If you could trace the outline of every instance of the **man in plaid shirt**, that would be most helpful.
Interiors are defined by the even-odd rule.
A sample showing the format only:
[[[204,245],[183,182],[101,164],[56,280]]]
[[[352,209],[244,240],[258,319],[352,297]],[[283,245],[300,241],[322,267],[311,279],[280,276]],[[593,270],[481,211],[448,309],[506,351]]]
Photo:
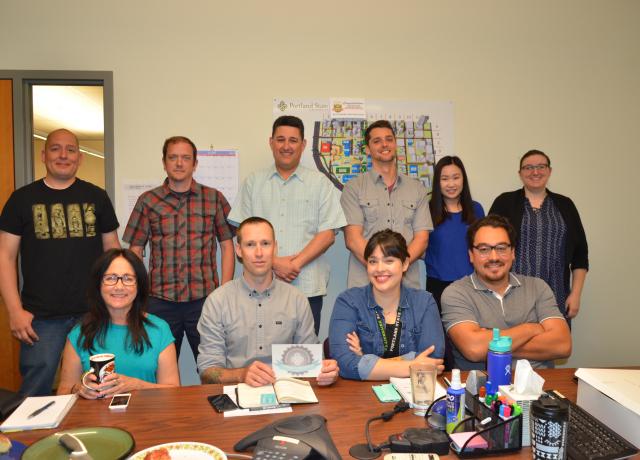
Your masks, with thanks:
[[[163,147],[163,163],[167,177],[162,185],[144,193],[139,197],[128,222],[123,238],[134,252],[142,258],[145,245],[150,239],[150,258],[149,263],[151,290],[148,311],[164,319],[170,326],[176,341],[176,351],[180,351],[183,336],[185,332],[195,359],[200,341],[197,325],[205,298],[220,285],[232,279],[234,272],[233,228],[227,222],[230,206],[221,192],[196,182],[192,177],[197,165],[197,149],[193,142],[186,137],[176,136],[166,140]],[[221,283],[218,277],[216,261],[216,238],[219,242],[221,250]]]

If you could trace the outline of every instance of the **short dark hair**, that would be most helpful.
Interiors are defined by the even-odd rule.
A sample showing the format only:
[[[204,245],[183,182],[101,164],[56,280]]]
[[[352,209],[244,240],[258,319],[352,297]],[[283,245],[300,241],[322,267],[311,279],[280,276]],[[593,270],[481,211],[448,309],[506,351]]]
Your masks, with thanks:
[[[249,225],[253,225],[263,223],[268,225],[271,229],[273,237],[275,241],[275,233],[273,225],[268,220],[261,217],[253,216],[242,221],[236,230],[236,236],[238,245],[241,243],[241,231],[244,226]]]
[[[365,131],[365,145],[368,145],[370,140],[371,135],[370,134],[373,129],[380,128],[385,128],[390,130],[393,134],[394,138],[396,137],[394,129],[391,124],[388,120],[378,120],[368,125]]]
[[[481,227],[503,228],[509,236],[509,244],[514,248],[516,241],[516,233],[514,228],[507,218],[496,214],[490,214],[485,217],[475,221],[467,228],[467,242],[469,250],[473,247],[476,233]]]
[[[189,138],[182,136],[173,136],[165,140],[162,151],[164,156],[162,158],[165,162],[168,148],[169,145],[179,143],[185,143],[189,144],[192,148],[193,153],[194,157],[194,163],[197,158],[197,149],[195,145]]]
[[[300,131],[301,140],[304,140],[304,126],[303,121],[299,118],[295,116],[289,115],[284,115],[277,118],[274,122],[272,128],[272,132],[271,136],[274,136],[277,128],[281,126],[286,126],[296,128]]]
[[[540,150],[533,149],[528,151],[521,157],[520,162],[520,169],[522,169],[522,165],[524,160],[529,157],[535,155],[539,155],[543,156],[546,160],[547,162],[547,166],[551,167],[551,161],[548,155],[543,152]]]
[[[122,249],[118,248],[105,251],[95,262],[90,273],[87,295],[89,308],[81,323],[81,332],[78,338],[78,345],[91,353],[97,340],[99,346],[104,346],[107,332],[110,322],[110,315],[101,293],[103,276],[115,258],[122,257],[131,265],[135,273],[137,294],[127,315],[127,326],[128,330],[127,345],[131,347],[136,354],[142,354],[145,348],[151,347],[151,343],[144,326],[152,325],[151,321],[145,316],[149,294],[149,279],[143,262],[136,254],[129,249]]]
[[[403,262],[409,258],[409,254],[405,238],[401,234],[390,229],[386,229],[377,232],[372,235],[368,241],[364,251],[364,256],[365,260],[369,258],[376,248],[379,247],[385,257],[392,257],[400,259]]]

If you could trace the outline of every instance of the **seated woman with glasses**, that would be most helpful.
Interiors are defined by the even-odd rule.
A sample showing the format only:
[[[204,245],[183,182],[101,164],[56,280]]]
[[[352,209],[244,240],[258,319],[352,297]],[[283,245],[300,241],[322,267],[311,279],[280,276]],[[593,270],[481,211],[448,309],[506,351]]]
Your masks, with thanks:
[[[546,187],[552,171],[549,158],[543,151],[531,150],[522,155],[519,174],[524,187],[515,191],[504,193],[497,197],[491,207],[490,213],[499,214],[509,219],[517,233],[516,253],[513,268],[514,272],[543,279],[552,289],[561,312],[568,319],[575,317],[580,310],[580,299],[588,268],[588,248],[585,234],[578,211],[570,198],[550,191]]]
[[[398,233],[388,229],[373,234],[365,247],[364,257],[367,262],[368,285],[349,289],[339,295],[335,303],[330,323],[329,350],[332,358],[338,361],[341,377],[362,380],[386,380],[390,377],[409,377],[409,365],[416,363],[430,363],[437,367],[439,373],[443,370],[444,339],[442,325],[436,304],[430,292],[404,287],[401,280],[409,265],[409,255],[405,239]]]
[[[58,394],[77,393],[88,400],[139,389],[179,386],[180,382],[174,340],[168,325],[164,320],[145,312],[148,298],[149,283],[146,270],[141,260],[130,249],[111,249],[103,254],[95,263],[91,271],[88,291],[89,309],[81,323],[75,326],[69,334],[63,353],[61,374]],[[109,353],[115,355],[115,372],[106,376],[100,384],[96,383],[96,375],[83,372],[90,369],[89,361],[90,355]]]

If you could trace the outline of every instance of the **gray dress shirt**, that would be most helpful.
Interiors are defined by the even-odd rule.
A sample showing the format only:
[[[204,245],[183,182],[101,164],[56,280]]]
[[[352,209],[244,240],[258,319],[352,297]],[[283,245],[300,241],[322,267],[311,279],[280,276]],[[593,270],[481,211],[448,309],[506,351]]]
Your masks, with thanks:
[[[428,231],[433,229],[428,203],[427,190],[420,181],[402,174],[398,174],[396,183],[390,194],[381,175],[371,168],[371,170],[350,180],[344,187],[340,201],[347,221],[347,225],[359,225],[363,227],[363,236],[367,241],[375,232],[389,228],[402,234],[408,244],[412,241],[416,232],[424,230]],[[350,254],[348,276],[348,288],[367,285],[369,281],[367,275],[366,269],[356,257]],[[409,287],[419,289],[421,285],[419,277],[419,267],[417,259],[409,268],[404,278],[404,283]]]
[[[200,373],[211,367],[234,368],[246,367],[256,360],[271,363],[271,344],[312,343],[319,343],[314,330],[313,318],[307,298],[296,288],[275,278],[269,288],[262,292],[258,292],[249,287],[242,275],[224,284],[207,296],[197,328],[201,336],[197,364]]]

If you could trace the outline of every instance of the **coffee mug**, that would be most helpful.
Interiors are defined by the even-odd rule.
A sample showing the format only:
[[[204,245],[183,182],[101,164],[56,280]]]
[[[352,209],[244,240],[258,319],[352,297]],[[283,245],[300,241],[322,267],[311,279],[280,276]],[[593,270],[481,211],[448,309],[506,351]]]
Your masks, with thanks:
[[[102,354],[93,355],[89,357],[90,365],[90,369],[85,372],[82,376],[82,385],[89,389],[94,389],[86,384],[85,379],[86,376],[92,373],[96,375],[96,383],[100,384],[106,376],[115,372],[115,354],[104,353]]]

